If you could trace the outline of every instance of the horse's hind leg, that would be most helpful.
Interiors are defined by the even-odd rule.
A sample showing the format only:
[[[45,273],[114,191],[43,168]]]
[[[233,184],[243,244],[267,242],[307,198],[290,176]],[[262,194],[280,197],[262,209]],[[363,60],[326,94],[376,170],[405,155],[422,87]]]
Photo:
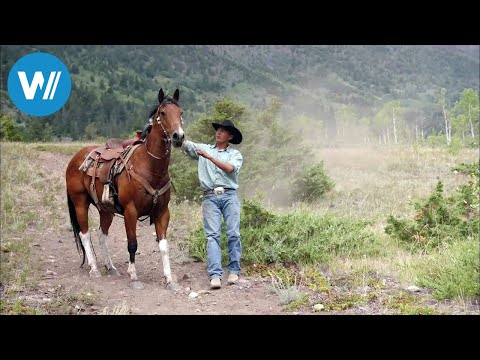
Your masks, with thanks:
[[[129,257],[129,264],[127,272],[130,276],[130,282],[129,286],[134,289],[143,289],[142,283],[138,280],[136,272],[135,263],[135,256],[137,249],[136,227],[137,221],[137,212],[134,204],[132,203],[125,207],[124,216],[125,227],[127,236],[128,247]]]
[[[170,213],[168,207],[160,214],[160,219],[155,222],[155,226],[157,237],[157,241],[159,244],[159,248],[162,256],[163,272],[166,279],[167,284],[167,288],[178,291],[179,287],[173,280],[170,265],[169,257],[168,244],[166,237],[166,234],[170,218]]]
[[[107,247],[108,231],[113,220],[114,215],[105,211],[100,211],[100,220],[99,239],[99,243],[101,248],[102,254],[104,258],[105,266],[109,274],[118,276],[120,274],[113,264],[113,263],[109,254],[108,245]]]
[[[87,262],[91,269],[89,273],[90,277],[94,277],[96,278],[101,277],[101,273],[98,269],[95,257],[91,240],[91,235],[88,229],[88,214],[89,204],[88,200],[86,196],[77,196],[72,198],[75,205],[76,213],[80,229],[79,235],[83,246],[85,250],[85,254],[87,258]]]

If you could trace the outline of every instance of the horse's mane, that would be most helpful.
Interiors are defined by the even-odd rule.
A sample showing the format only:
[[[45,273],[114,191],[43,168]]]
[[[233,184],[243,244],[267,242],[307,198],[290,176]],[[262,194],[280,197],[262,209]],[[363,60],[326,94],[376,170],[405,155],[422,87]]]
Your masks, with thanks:
[[[148,119],[151,119],[154,115],[156,112],[158,108],[158,105],[155,105],[150,112],[149,117],[148,115]]]

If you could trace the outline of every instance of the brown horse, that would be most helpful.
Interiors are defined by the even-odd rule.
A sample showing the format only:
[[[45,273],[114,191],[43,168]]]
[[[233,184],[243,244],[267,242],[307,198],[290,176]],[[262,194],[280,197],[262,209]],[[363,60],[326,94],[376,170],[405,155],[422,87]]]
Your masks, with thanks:
[[[111,185],[116,197],[115,202],[117,211],[113,211],[100,202],[105,183],[100,182],[100,178],[89,176],[83,167],[90,154],[100,154],[94,150],[105,151],[105,147],[91,146],[84,148],[74,155],[66,168],[66,186],[70,218],[78,250],[83,252],[83,266],[86,256],[90,271],[90,277],[100,277],[88,227],[88,211],[90,204],[94,204],[98,209],[100,217],[99,241],[107,272],[114,275],[119,275],[109,255],[107,244],[108,231],[115,213],[123,214],[128,244],[129,260],[128,273],[130,277],[130,287],[140,289],[144,287],[138,280],[135,267],[135,256],[137,249],[136,227],[138,219],[143,216],[150,216],[150,223],[155,225],[156,237],[162,257],[163,271],[168,288],[179,289],[173,281],[170,267],[167,240],[167,232],[170,216],[168,205],[170,198],[170,179],[168,169],[170,161],[171,144],[177,148],[181,146],[185,136],[182,127],[182,110],[179,105],[179,89],[174,92],[173,98],[166,98],[161,88],[158,95],[159,104],[152,113],[152,127],[148,136],[132,149],[133,153],[126,160],[123,156],[118,161],[123,163],[124,169],[112,179]],[[93,167],[100,165],[95,162]]]

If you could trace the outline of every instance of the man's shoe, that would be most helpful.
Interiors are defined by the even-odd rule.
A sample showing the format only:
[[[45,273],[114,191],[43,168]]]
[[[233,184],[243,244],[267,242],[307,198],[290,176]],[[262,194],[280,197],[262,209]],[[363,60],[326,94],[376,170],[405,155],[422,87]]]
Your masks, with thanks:
[[[239,277],[238,275],[234,273],[230,273],[228,277],[228,280],[227,281],[229,285],[235,284],[238,281]]]
[[[217,278],[212,278],[210,281],[210,285],[211,289],[217,289],[221,288],[221,282],[220,278],[216,277]]]

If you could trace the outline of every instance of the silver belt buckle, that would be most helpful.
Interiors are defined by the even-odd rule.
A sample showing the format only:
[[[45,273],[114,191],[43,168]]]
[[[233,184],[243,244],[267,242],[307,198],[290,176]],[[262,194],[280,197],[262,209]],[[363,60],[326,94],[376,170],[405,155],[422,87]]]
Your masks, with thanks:
[[[217,195],[222,195],[225,191],[226,190],[222,187],[217,187],[213,189],[214,194]]]

